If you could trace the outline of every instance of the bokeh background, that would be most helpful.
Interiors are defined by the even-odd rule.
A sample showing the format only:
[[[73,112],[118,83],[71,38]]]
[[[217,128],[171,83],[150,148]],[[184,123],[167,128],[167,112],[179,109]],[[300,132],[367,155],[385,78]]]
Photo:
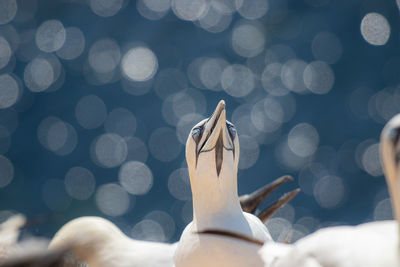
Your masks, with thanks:
[[[201,119],[209,116],[220,99],[226,99],[228,119],[236,125],[241,143],[241,154],[238,177],[239,194],[248,193],[284,174],[291,174],[297,179],[275,192],[261,207],[266,207],[282,194],[299,186],[302,192],[267,223],[274,238],[279,241],[290,235],[293,241],[323,226],[358,223],[392,218],[389,198],[379,159],[378,146],[380,132],[385,122],[400,110],[400,71],[399,10],[395,0],[346,0],[138,0],[0,0],[0,223],[14,213],[20,212],[37,221],[24,233],[50,237],[67,221],[78,216],[93,215],[107,217],[133,238],[169,242],[177,241],[184,227],[192,218],[191,194],[184,154],[184,145],[190,128]]]

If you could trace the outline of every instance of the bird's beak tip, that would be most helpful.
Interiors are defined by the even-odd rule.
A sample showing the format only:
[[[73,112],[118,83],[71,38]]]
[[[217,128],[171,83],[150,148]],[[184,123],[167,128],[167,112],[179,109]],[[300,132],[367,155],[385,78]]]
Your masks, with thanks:
[[[219,103],[218,103],[214,113],[215,114],[219,113],[225,110],[226,105],[224,100],[220,100]]]
[[[225,134],[224,127],[226,127],[226,117],[225,102],[224,100],[220,100],[218,104],[213,113],[207,121],[205,125],[204,136],[205,134],[204,145],[201,146],[201,150],[208,150],[214,148],[218,139],[220,135],[221,132],[224,137]]]
[[[220,100],[214,112],[210,118],[212,120],[209,120],[210,125],[216,124],[218,121],[219,120],[224,119],[225,121],[226,117],[225,102],[224,100]]]

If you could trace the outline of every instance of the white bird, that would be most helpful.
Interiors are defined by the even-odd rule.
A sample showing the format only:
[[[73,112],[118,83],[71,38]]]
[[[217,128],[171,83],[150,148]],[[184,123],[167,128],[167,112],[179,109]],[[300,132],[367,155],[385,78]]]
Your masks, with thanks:
[[[200,231],[207,228],[235,231],[267,241],[272,240],[266,228],[260,220],[265,221],[280,207],[292,199],[298,193],[298,189],[288,193],[257,215],[260,219],[251,214],[242,212],[242,208],[250,213],[254,213],[258,205],[274,190],[282,184],[293,179],[289,176],[284,176],[248,195],[238,197],[236,176],[239,153],[239,145],[234,126],[230,123],[225,121],[225,103],[221,101],[213,115],[207,120],[200,122],[190,133],[187,144],[186,154],[192,186],[194,209],[194,223],[187,227],[179,243],[180,249],[175,255],[180,267],[180,258],[185,266],[197,266],[194,264],[186,264],[186,260],[191,258],[187,253],[186,238],[199,238],[197,234],[191,235],[192,231]],[[76,258],[87,263],[92,267],[125,266],[146,266],[150,267],[173,266],[173,257],[178,243],[173,244],[141,241],[129,238],[108,220],[97,217],[82,217],[73,220],[62,227],[56,234],[49,245],[49,249],[60,249],[66,246],[70,247]],[[217,253],[224,258],[227,254]],[[204,266],[199,260],[198,266]],[[243,251],[237,251],[234,253],[243,253]],[[203,240],[210,239],[206,236]]]
[[[330,227],[322,229],[299,240],[293,244],[284,244],[272,242],[265,242],[263,246],[259,250],[259,254],[263,260],[265,267],[351,267],[355,266],[372,267],[380,266],[385,267],[400,267],[400,233],[399,229],[400,221],[400,170],[399,166],[400,150],[400,115],[397,116],[390,120],[383,130],[381,136],[381,157],[391,197],[395,220],[389,221],[380,221],[362,224],[357,226],[350,226]],[[242,237],[231,242],[242,244],[246,242]],[[248,244],[248,248],[254,248],[254,242]],[[227,238],[228,234],[222,234]]]
[[[107,220],[99,217],[80,217],[69,222],[60,229],[53,238],[49,246],[50,249],[59,249],[69,245],[73,253],[76,258],[83,261],[92,267],[106,267],[110,266],[127,267],[137,266],[162,267],[173,266],[173,261],[172,257],[176,248],[176,244],[143,241],[131,239],[121,232],[114,224]]]
[[[203,120],[193,127],[186,143],[186,157],[189,173],[193,199],[193,221],[187,226],[183,232],[174,256],[175,266],[259,266],[263,263],[254,251],[254,247],[242,246],[232,243],[230,239],[218,236],[201,234],[210,229],[217,232],[232,233],[240,237],[246,236],[248,241],[255,239],[265,242],[272,242],[272,238],[265,225],[256,216],[242,211],[237,189],[237,174],[240,150],[238,137],[234,125],[226,120],[225,102],[221,100],[210,118]],[[253,244],[256,248],[258,244]]]
[[[20,229],[24,226],[26,222],[26,218],[22,215],[21,214],[17,214],[17,215],[12,216],[6,221],[1,224],[0,225],[0,262],[9,255],[11,250],[11,252],[16,248],[14,248],[17,242],[18,238],[20,234]]]
[[[65,262],[64,258],[68,252],[66,248],[55,251],[47,251],[47,245],[48,241],[43,238],[28,237],[21,241],[18,241],[22,228],[28,227],[31,224],[35,224],[35,218],[27,220],[26,217],[21,214],[11,215],[5,222],[0,224],[0,267],[45,267],[62,266],[67,267],[70,265],[60,265]]]

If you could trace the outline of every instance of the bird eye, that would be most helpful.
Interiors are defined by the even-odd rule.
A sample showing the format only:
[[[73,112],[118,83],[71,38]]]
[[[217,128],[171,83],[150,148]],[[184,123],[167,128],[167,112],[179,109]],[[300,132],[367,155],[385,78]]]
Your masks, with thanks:
[[[236,130],[233,124],[229,122],[227,122],[227,125],[228,131],[232,141],[233,141],[236,136]]]
[[[192,137],[197,144],[200,140],[202,135],[203,130],[202,132],[202,127],[197,127],[193,129],[191,135],[192,133]]]

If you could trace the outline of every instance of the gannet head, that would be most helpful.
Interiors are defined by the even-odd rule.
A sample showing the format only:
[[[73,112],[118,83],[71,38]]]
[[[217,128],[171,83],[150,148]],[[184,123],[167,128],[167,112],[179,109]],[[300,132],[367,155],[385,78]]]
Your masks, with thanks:
[[[205,179],[205,177],[212,179],[222,179],[225,177],[234,176],[236,179],[239,157],[239,143],[236,130],[233,124],[226,120],[225,102],[222,99],[218,104],[213,114],[207,119],[205,119],[194,126],[190,132],[186,144],[186,158],[191,179]]]

